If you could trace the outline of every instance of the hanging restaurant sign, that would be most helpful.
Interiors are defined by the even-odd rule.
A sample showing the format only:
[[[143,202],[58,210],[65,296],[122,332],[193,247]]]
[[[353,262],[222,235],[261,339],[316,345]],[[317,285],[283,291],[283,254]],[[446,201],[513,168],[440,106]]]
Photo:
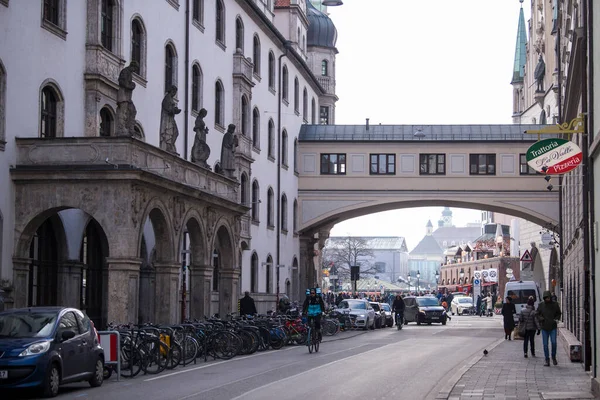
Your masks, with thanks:
[[[544,139],[537,142],[528,148],[526,155],[528,165],[538,172],[551,175],[556,174],[564,174],[574,169],[582,163],[582,151],[573,141],[563,139],[553,138],[551,139]]]

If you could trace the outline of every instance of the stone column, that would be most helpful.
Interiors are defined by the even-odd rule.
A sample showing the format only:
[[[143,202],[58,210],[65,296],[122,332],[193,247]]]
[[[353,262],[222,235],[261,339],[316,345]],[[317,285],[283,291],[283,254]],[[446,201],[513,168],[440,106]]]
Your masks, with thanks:
[[[177,263],[164,263],[156,262],[154,265],[156,275],[155,282],[155,322],[159,324],[173,324],[178,322],[180,313],[179,304],[180,304],[178,296],[179,290],[179,276],[181,269],[181,265]]]
[[[142,263],[142,259],[136,258],[107,258],[108,272],[108,322],[122,323],[137,322],[139,302],[139,283],[140,267]]]
[[[310,287],[314,287],[316,283],[316,276],[314,262],[315,253],[314,252],[314,245],[316,241],[313,237],[302,236],[300,239],[300,292]]]
[[[190,275],[190,317],[200,319],[210,315],[211,289],[211,280],[213,271],[213,267],[209,265],[205,266],[196,265],[192,265],[189,271]]]
[[[63,261],[58,267],[57,288],[57,304],[68,307],[81,308],[82,273],[82,269],[84,268],[84,264],[76,260]]]
[[[225,318],[226,315],[233,312],[237,312],[237,304],[239,288],[239,270],[226,269],[221,271],[220,275],[219,290],[219,313],[221,318]]]
[[[30,266],[33,260],[29,258],[23,258],[13,257],[13,281],[14,291],[13,296],[15,308],[21,308],[29,306],[29,294]]]

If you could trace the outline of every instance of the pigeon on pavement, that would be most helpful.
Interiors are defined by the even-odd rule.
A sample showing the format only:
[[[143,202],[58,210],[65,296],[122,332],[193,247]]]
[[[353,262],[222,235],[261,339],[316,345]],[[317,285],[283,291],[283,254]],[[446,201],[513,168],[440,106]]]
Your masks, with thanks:
[[[483,352],[484,356],[487,356],[488,354],[487,348],[486,350],[485,348]]]

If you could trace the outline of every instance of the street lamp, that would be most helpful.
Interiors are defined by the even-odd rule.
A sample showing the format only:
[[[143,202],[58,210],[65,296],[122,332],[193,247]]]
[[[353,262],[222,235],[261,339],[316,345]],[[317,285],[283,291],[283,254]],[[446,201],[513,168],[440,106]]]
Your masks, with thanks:
[[[463,280],[465,273],[464,274],[464,270],[465,269],[461,268],[459,274],[461,284],[462,283],[464,283]]]
[[[410,293],[410,286],[411,276],[409,271],[407,275],[408,285],[408,289]]]
[[[418,269],[417,274],[417,293],[421,292],[420,291],[420,272]]]

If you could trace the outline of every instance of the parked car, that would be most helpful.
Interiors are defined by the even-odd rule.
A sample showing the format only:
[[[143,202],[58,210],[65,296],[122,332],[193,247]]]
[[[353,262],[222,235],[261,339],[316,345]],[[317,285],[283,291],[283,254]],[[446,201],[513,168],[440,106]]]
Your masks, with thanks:
[[[388,327],[392,327],[394,323],[394,316],[392,312],[391,307],[388,303],[380,303],[381,305],[382,310],[385,316],[385,325]]]
[[[467,296],[458,296],[453,299],[451,303],[451,309],[452,315],[456,314],[461,315],[468,314],[470,315],[475,314],[475,309],[472,298]]]
[[[24,309],[16,309],[0,312],[0,392],[4,389],[39,388],[45,397],[57,396],[60,385],[78,381],[88,381],[93,388],[103,384],[104,352],[99,343],[98,334],[93,324],[83,312],[74,308],[56,307],[33,307]]]
[[[357,327],[360,327],[366,330],[367,328],[374,329],[375,327],[375,312],[370,304],[367,300],[359,299],[346,299],[341,301],[338,307],[340,309],[343,311],[347,311],[350,315],[355,317],[355,323]]]
[[[375,312],[375,328],[383,328],[385,325],[385,315],[381,307],[380,303],[376,302],[371,302],[369,303]]]
[[[407,296],[404,298],[405,306],[405,312],[404,316],[405,324],[409,322],[416,322],[418,326],[423,323],[430,324],[434,322],[446,325],[447,319],[446,310],[438,302],[437,298],[426,296]]]

